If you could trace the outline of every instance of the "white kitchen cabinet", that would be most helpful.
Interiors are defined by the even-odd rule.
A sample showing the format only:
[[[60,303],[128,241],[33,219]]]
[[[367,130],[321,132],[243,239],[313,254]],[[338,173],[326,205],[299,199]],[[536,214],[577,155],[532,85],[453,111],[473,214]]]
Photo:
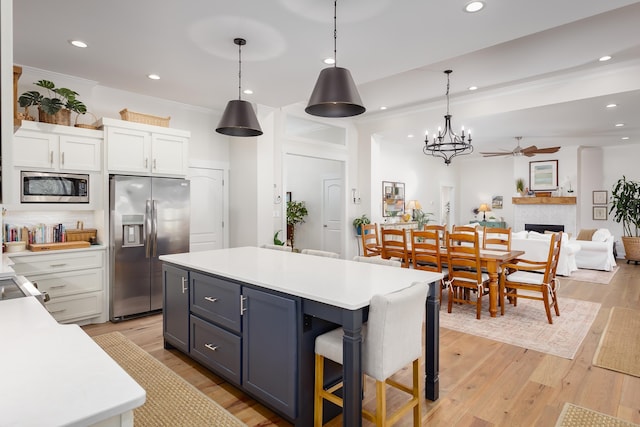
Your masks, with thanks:
[[[50,299],[45,305],[47,309],[56,320],[61,323],[100,323],[106,321],[107,317],[105,301],[105,251],[103,246],[95,249],[87,249],[44,252],[24,252],[11,255],[12,267],[17,274],[23,275],[36,284],[39,290],[49,294]]]
[[[14,135],[12,150],[12,162],[14,167],[56,171],[84,171],[95,172],[101,170],[101,158],[103,135],[103,131],[83,129],[67,126],[52,125],[43,123],[23,121],[21,126]]]
[[[190,133],[185,131],[112,119],[104,118],[99,122],[105,131],[107,159],[107,168],[110,173],[117,173],[158,176],[186,176],[188,172],[188,145]]]

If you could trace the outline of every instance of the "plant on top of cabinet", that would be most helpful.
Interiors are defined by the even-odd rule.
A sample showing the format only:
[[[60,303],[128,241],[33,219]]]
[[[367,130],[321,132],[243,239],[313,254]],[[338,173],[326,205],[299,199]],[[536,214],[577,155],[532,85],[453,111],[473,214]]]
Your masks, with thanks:
[[[20,106],[26,109],[30,106],[37,106],[39,111],[39,120],[43,122],[57,124],[70,125],[70,115],[71,111],[84,115],[87,111],[86,105],[76,98],[79,94],[71,89],[65,88],[57,88],[52,81],[44,80],[40,80],[34,84],[47,90],[47,96],[43,95],[37,91],[28,91],[22,94],[18,100]]]

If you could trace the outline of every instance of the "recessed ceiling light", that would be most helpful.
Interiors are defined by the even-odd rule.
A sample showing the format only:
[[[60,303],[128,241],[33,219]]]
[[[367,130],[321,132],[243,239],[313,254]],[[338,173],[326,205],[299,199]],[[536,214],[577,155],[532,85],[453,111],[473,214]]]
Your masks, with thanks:
[[[477,90],[479,88],[476,86],[470,86],[468,89],[468,90],[473,91]]]
[[[324,63],[328,65],[332,65],[335,64],[335,59],[333,58],[327,58],[323,60]]]
[[[385,110],[388,108],[386,106],[382,106],[381,105],[380,110]]]
[[[246,89],[242,91],[244,92],[242,93],[249,95],[253,94],[253,91],[250,89]]]
[[[629,137],[623,137],[620,139],[625,140],[629,140]]]
[[[614,125],[616,126],[614,127],[622,127],[626,125],[623,123],[618,123]]]
[[[601,62],[604,62],[609,60],[613,58],[612,57],[608,55],[606,55],[599,58],[600,63]]]
[[[414,135],[412,134],[408,134],[407,137],[410,138],[414,138]]]
[[[483,9],[485,5],[484,2],[480,1],[472,1],[468,3],[467,3],[464,8],[465,11],[471,13],[477,12]]]
[[[617,104],[614,103],[606,105],[606,108],[613,108],[617,107]]]
[[[151,74],[147,75],[148,78],[152,80],[159,80],[160,78],[160,76],[156,74]]]
[[[78,40],[70,40],[69,43],[74,46],[80,48],[85,48],[89,46],[84,42],[79,40]]]

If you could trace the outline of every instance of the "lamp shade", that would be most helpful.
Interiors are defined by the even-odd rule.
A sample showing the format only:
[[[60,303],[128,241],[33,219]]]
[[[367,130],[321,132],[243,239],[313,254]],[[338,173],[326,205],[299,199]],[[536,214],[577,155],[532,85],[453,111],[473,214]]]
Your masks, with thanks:
[[[488,205],[483,203],[483,205],[482,203],[478,209],[478,211],[482,212],[486,212],[491,210],[490,209]]]
[[[222,117],[215,132],[230,136],[243,137],[261,136],[263,133],[252,106],[248,101],[238,99],[229,101],[226,107]]]
[[[407,210],[422,209],[422,207],[419,201],[415,200],[409,200],[409,201],[406,208]]]
[[[329,67],[322,70],[319,76],[312,93],[305,111],[309,114],[322,117],[348,117],[363,114],[366,110],[362,102],[349,70],[341,67]]]

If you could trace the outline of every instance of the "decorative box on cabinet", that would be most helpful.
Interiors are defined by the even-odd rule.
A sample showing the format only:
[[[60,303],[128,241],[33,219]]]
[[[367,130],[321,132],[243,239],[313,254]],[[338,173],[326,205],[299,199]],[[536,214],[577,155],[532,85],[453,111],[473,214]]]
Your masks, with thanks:
[[[104,305],[104,291],[105,277],[104,260],[105,254],[104,247],[88,250],[75,250],[55,251],[44,253],[35,253],[25,252],[11,255],[12,267],[16,274],[23,275],[38,286],[38,290],[49,293],[50,300],[45,304],[47,309],[59,323],[100,323],[106,321],[106,311]]]
[[[503,221],[479,221],[478,223],[482,226],[489,228],[507,228],[507,223]]]
[[[13,155],[11,159],[14,167],[56,171],[80,171],[97,172],[101,171],[101,155],[103,136],[103,131],[85,129],[28,121],[22,121],[21,125],[14,135],[12,147]]]
[[[110,173],[133,173],[139,175],[178,176],[186,176],[188,172],[188,143],[191,132],[113,119],[103,118],[98,123],[105,131],[105,137],[107,150],[107,167]]]

